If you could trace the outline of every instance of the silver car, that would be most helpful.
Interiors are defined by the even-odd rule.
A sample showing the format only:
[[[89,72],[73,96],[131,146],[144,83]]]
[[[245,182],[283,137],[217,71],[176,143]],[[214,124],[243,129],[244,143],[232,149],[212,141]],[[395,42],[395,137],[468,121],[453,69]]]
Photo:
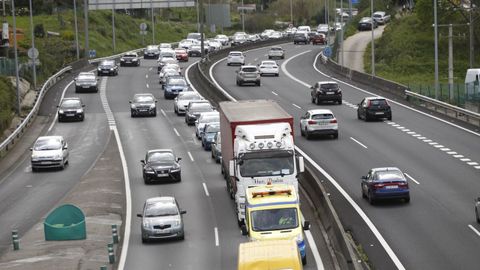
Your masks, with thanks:
[[[260,72],[257,66],[249,65],[243,65],[245,66],[241,66],[239,70],[237,70],[236,83],[237,86],[242,86],[246,83],[253,83],[257,86],[260,86],[261,84]]]
[[[75,83],[75,91],[76,93],[80,92],[89,91],[98,92],[98,79],[95,74],[96,73],[90,72],[80,72],[78,76],[74,79]]]
[[[245,65],[245,56],[243,52],[239,51],[231,51],[228,56],[227,59],[227,64],[228,66],[236,64],[237,65]]]
[[[187,213],[185,210],[181,210],[175,198],[170,196],[165,196],[161,197],[155,197],[147,199],[144,205],[142,214],[137,214],[138,217],[142,218],[141,223],[142,242],[144,243],[150,240],[161,239],[169,239],[174,238],[183,240],[185,235],[183,219],[182,215]]]
[[[187,107],[190,101],[196,101],[204,99],[197,93],[193,91],[189,91],[187,92],[183,92],[179,93],[177,97],[174,100],[174,112],[178,115],[184,115]]]
[[[268,52],[268,59],[277,58],[284,59],[285,57],[285,52],[282,47],[278,46],[274,46],[270,48]]]
[[[201,139],[205,125],[211,123],[218,122],[220,121],[219,112],[215,111],[216,112],[209,112],[201,113],[199,118],[196,120],[195,125],[195,132],[197,139]]]
[[[338,123],[336,118],[330,109],[315,109],[307,111],[305,115],[301,117],[300,122],[300,127],[301,135],[306,137],[307,140],[311,138],[314,135],[332,135],[336,140],[338,137]]]
[[[36,141],[31,149],[31,163],[32,171],[36,171],[41,168],[59,168],[63,170],[68,163],[69,153],[68,149],[68,145],[62,136],[40,136]]]

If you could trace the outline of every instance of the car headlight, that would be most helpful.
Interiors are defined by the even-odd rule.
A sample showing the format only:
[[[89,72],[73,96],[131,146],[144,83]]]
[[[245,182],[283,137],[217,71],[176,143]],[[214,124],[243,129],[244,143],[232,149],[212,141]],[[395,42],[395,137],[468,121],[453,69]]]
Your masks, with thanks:
[[[77,109],[77,111],[75,112],[79,113],[83,113],[83,109]]]
[[[63,159],[63,155],[62,154],[58,154],[54,156],[55,161],[56,160]]]
[[[64,112],[64,111],[60,109],[59,112],[59,114],[63,114]]]
[[[134,62],[138,61],[138,59],[132,59],[133,63]]]
[[[151,228],[151,224],[148,220],[144,220],[142,225],[143,225],[144,228],[146,228],[150,229]]]
[[[39,158],[38,155],[33,154],[31,157],[31,160],[35,160],[34,161],[38,159]]]
[[[98,67],[97,70],[100,71],[101,71],[101,67]]]
[[[178,172],[182,169],[181,168],[177,166],[178,167],[174,167],[170,169],[170,172],[173,173]]]
[[[154,172],[154,170],[152,168],[148,167],[147,167],[144,169],[145,173],[149,174],[153,174]]]
[[[150,107],[150,109],[155,109],[156,105],[155,104],[151,104]]]
[[[110,68],[110,71],[114,71],[114,68]]]
[[[131,104],[131,109],[136,109],[136,105],[135,104]]]
[[[122,60],[122,62],[126,60],[122,59],[124,58],[120,59],[121,62]]]

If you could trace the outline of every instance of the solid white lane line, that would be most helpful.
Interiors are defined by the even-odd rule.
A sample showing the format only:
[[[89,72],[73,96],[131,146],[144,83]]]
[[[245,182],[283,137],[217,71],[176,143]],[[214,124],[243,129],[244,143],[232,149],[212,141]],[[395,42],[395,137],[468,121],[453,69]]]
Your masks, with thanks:
[[[349,138],[358,144],[366,149],[368,148],[368,147],[357,140],[352,137]]]
[[[307,51],[302,52],[291,57],[284,61],[281,66],[282,71],[290,78],[300,84],[310,89],[311,85],[308,84],[298,79],[289,73],[287,69],[286,70],[286,65],[287,65],[289,61],[301,55],[311,52],[311,50],[307,50]]]
[[[164,110],[162,109],[161,108],[161,112],[166,118],[167,116]]]
[[[477,236],[479,236],[480,238],[480,232],[473,226],[469,224],[468,226],[473,232],[477,234]]]
[[[215,246],[219,247],[217,246],[219,246],[219,241],[218,228],[216,227],[214,227],[215,241]]]
[[[308,230],[306,231],[304,231],[304,232],[313,255],[317,266],[317,270],[324,270],[323,262],[319,253],[315,242],[311,232]]]
[[[58,117],[58,113],[56,112],[55,111],[55,115],[53,120],[47,131],[48,132],[50,132],[52,129],[54,125],[57,121]],[[61,96],[60,101],[63,99],[65,94],[68,89],[74,82],[73,79],[71,82],[66,85],[63,91]]]
[[[301,107],[295,104],[292,104],[293,106],[299,109],[301,109]]]
[[[273,90],[272,92],[271,90],[272,94],[273,94],[277,96],[279,95],[275,92]]]
[[[206,195],[208,198],[210,196],[207,188],[206,183],[203,182],[202,184]]]
[[[404,173],[407,177],[418,185],[420,184],[418,181],[408,174],[406,173]]]
[[[176,128],[173,128],[174,132],[175,132],[176,136],[180,137],[180,135]]]
[[[192,162],[194,162],[194,159],[191,153],[188,151],[187,153]]]

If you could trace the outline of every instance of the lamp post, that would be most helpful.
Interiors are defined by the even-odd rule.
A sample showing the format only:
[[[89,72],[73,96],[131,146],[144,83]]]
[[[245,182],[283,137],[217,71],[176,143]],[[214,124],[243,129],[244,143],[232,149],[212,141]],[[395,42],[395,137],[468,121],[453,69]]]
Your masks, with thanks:
[[[33,17],[32,4],[32,0],[29,0],[29,7],[31,32],[31,42],[32,50],[35,51],[34,34]],[[32,63],[33,70],[32,68],[33,76],[33,80],[34,87],[35,91],[37,87],[36,68],[36,54],[34,53],[32,53],[32,59],[33,65]]]
[[[290,22],[293,26],[293,0],[290,0]]]
[[[437,13],[437,0],[434,0],[434,50],[434,55],[435,59],[434,68],[434,77],[435,99],[438,99],[439,84],[438,65],[438,32]]]
[[[75,35],[76,51],[76,55],[78,61],[80,57],[79,51],[79,47],[78,30],[77,18],[76,5],[76,0],[73,1],[74,9],[74,19]]]
[[[373,0],[371,0],[371,73],[372,77],[375,76],[375,54],[374,45],[375,47],[374,40],[374,27],[373,8]]]
[[[21,106],[19,88],[19,80],[18,59],[17,45],[16,24],[16,20],[15,11],[14,0],[11,0],[12,9],[13,25],[13,29],[14,49],[15,62],[16,82],[16,98],[17,104],[16,109],[17,115],[20,115],[21,111]]]
[[[84,9],[85,33],[85,58],[89,59],[89,43],[88,26],[88,0],[84,0]]]
[[[245,32],[245,20],[244,16],[245,17],[244,2],[243,0],[241,1],[242,9],[242,14],[241,12],[242,16],[241,16],[242,18],[242,31]]]
[[[153,44],[157,43],[155,41],[155,28],[154,17],[153,0],[150,1],[151,7],[151,14],[152,30],[152,39],[153,43],[151,44]]]

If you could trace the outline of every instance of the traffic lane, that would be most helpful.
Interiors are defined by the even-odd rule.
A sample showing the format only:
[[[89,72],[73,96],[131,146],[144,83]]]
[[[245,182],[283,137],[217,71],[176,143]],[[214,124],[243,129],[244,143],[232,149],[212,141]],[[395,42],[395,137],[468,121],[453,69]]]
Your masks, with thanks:
[[[1,247],[10,246],[11,238],[10,229],[17,228],[21,236],[52,209],[60,199],[64,197],[69,191],[90,168],[102,151],[107,140],[109,131],[106,125],[106,118],[103,112],[95,112],[91,113],[87,111],[85,122],[75,122],[55,123],[48,135],[63,135],[69,145],[70,154],[68,166],[63,171],[53,170],[47,170],[36,173],[31,172],[29,155],[25,155],[24,159],[20,161],[20,165],[0,184],[0,226],[8,229],[0,233]],[[86,102],[87,106],[94,108],[98,105],[94,102]],[[55,110],[48,114],[55,115],[56,105],[48,107]],[[68,97],[73,91],[71,86],[66,93]],[[47,115],[47,110],[43,111]]]
[[[149,67],[141,69],[135,69],[128,73],[129,76],[120,76],[109,81],[107,88],[108,99],[116,120],[119,131],[124,147],[132,185],[132,207],[134,214],[141,211],[145,199],[152,196],[167,195],[175,195],[182,208],[186,209],[187,213],[184,217],[186,237],[184,241],[169,241],[164,244],[141,245],[140,224],[140,218],[132,219],[132,231],[126,269],[137,269],[138,264],[152,268],[160,261],[177,269],[192,269],[196,267],[208,269],[213,269],[220,264],[220,255],[216,255],[215,237],[213,212],[209,207],[201,184],[196,181],[196,173],[183,142],[179,140],[173,130],[160,112],[157,117],[131,118],[129,112],[129,108],[124,105],[126,97],[136,93],[146,91],[146,83]],[[143,183],[140,163],[140,159],[144,159],[146,150],[156,148],[172,148],[178,156],[182,157],[182,182],[147,186]],[[185,260],[185,254],[199,254],[190,260]],[[163,99],[158,92],[154,94],[159,100]]]
[[[390,101],[392,109],[393,122],[400,125],[411,132],[414,132],[434,141],[451,150],[443,152],[448,155],[461,155],[458,162],[462,162],[476,170],[480,170],[480,133],[474,134],[452,126],[441,121],[435,120],[425,115],[406,108]],[[317,81],[326,80],[331,80],[331,78],[322,75],[312,68],[315,57],[319,51],[313,49],[311,52],[300,55],[289,61],[286,67],[289,73],[301,81],[310,85]],[[344,105],[352,108],[358,104],[364,97],[376,95],[363,92],[349,85],[340,82],[343,94]],[[307,91],[305,98],[309,100],[309,90],[305,87]],[[356,111],[352,110],[352,114],[356,118]],[[456,154],[449,154],[446,152],[456,152]],[[322,65],[319,60],[317,65]],[[371,89],[364,89],[370,92]],[[463,161],[461,159],[471,159]],[[292,47],[285,46],[288,49]]]
[[[400,154],[400,156],[412,156],[410,155],[404,155]],[[373,137],[373,138],[376,136],[372,136],[368,135],[370,136],[364,136],[367,137]],[[384,132],[379,132],[379,134],[384,134]],[[416,154],[414,150],[414,153],[410,153],[414,155]],[[391,137],[388,135],[386,135],[386,137]],[[399,144],[402,145],[403,145],[403,143]],[[464,227],[466,225],[464,224],[463,224]],[[460,226],[462,226],[462,225],[461,223]],[[292,112],[291,112],[292,114],[294,113]],[[393,129],[394,131],[396,130],[394,129]],[[338,113],[337,116],[338,118]],[[343,131],[342,134],[344,133]],[[374,166],[369,166],[372,167]],[[435,178],[437,177],[432,177]],[[299,103],[298,101],[297,103]],[[358,122],[357,120],[356,122]],[[340,123],[342,123],[341,121]],[[362,137],[361,135],[360,137]]]

